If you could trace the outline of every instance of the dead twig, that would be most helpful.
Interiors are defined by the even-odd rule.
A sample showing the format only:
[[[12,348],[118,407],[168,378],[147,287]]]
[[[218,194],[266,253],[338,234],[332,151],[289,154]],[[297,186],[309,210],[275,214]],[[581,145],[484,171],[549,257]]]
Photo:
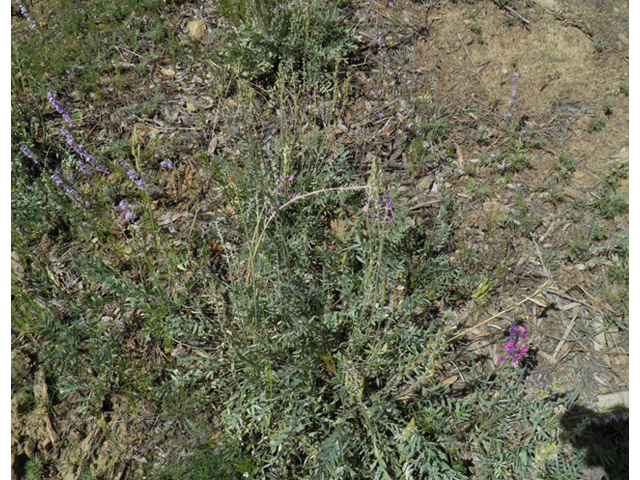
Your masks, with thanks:
[[[527,25],[530,25],[530,21],[523,17],[512,8],[505,4],[503,8],[510,12],[512,14],[517,17],[524,23]]]
[[[474,68],[474,70],[476,74],[479,78],[491,96],[493,96],[493,93],[489,88],[480,74],[480,73],[477,67],[473,61],[469,53],[467,48],[459,34],[458,35],[459,40],[465,51],[470,61]]]

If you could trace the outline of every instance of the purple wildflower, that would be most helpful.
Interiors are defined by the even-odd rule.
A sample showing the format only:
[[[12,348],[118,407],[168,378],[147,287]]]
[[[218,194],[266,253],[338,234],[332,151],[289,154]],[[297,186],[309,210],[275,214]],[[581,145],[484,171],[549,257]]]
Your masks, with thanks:
[[[66,70],[67,78],[67,80],[70,80],[75,79],[76,74],[73,72],[69,70]]]
[[[527,338],[529,330],[527,326],[519,326],[514,324],[509,330],[510,340],[504,347],[515,366],[518,360],[522,359],[529,350],[529,345],[525,344],[525,339]],[[504,357],[500,356],[498,360],[500,362],[506,361]]]
[[[67,144],[82,158],[90,165],[101,173],[108,175],[110,171],[98,163],[93,156],[93,155],[86,151],[86,150],[82,144],[77,144],[68,130],[63,126],[61,128],[61,132],[65,137]],[[90,169],[87,168],[83,161],[79,157],[78,163],[83,173],[88,174]]]
[[[69,126],[69,127],[73,127],[72,119],[70,114],[64,107],[57,99],[57,92],[53,91],[47,93],[47,97],[49,101],[62,116],[65,121]]]
[[[118,208],[124,215],[125,220],[130,223],[134,223],[137,219],[137,215],[132,207],[124,199],[119,203]]]
[[[379,197],[377,204],[377,209],[373,211],[373,216],[371,217],[375,220],[379,218],[380,215],[380,221],[384,221],[388,224],[390,224],[395,210],[393,203],[392,195],[385,197]]]
[[[131,165],[125,160],[120,160],[120,164],[125,169],[128,176],[133,183],[141,190],[145,190],[145,182]],[[150,195],[152,193],[152,189],[148,186],[147,190]]]
[[[71,186],[65,182],[62,178],[63,174],[59,167],[54,172],[50,177],[58,186],[63,188],[67,193],[75,199],[78,204],[88,207],[90,206],[90,202],[84,200],[80,194]],[[73,179],[73,177],[70,178]]]
[[[380,48],[384,48],[386,45],[382,37],[382,32],[379,32],[378,43],[378,44]]]
[[[519,72],[518,74],[517,72],[513,74],[513,85],[511,93],[511,97],[510,100],[508,104],[510,108],[509,109],[510,111],[504,115],[503,119],[505,120],[510,117],[511,117],[511,111],[516,101],[517,91],[517,85],[518,87],[517,81],[519,77]]]
[[[289,180],[291,183],[294,179],[295,177],[296,176],[292,175],[289,177]]]
[[[19,7],[20,11],[27,21],[31,24],[30,29],[34,29],[36,26],[35,22],[29,15],[27,10],[26,9],[19,0],[15,0],[15,2]]]
[[[160,165],[161,167],[169,170],[173,169],[173,162],[170,160],[165,160],[160,163]]]
[[[22,144],[19,148],[23,154],[29,158],[35,163],[39,165],[47,166],[47,161],[42,159],[28,149],[23,145]]]
[[[395,210],[392,201],[392,196],[387,196],[386,209],[387,218],[386,219],[387,223],[390,223],[393,216],[394,210]]]

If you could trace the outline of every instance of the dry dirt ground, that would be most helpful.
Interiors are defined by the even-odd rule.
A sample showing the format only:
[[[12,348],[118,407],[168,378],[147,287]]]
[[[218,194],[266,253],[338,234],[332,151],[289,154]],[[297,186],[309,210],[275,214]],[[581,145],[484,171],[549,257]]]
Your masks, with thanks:
[[[468,349],[487,353],[486,371],[493,371],[504,344],[503,331],[516,320],[529,326],[535,355],[530,378],[542,383],[558,382],[559,393],[580,390],[579,403],[592,411],[612,404],[610,393],[628,403],[629,373],[628,289],[607,279],[611,250],[580,255],[580,245],[602,237],[594,233],[594,223],[611,237],[628,230],[628,212],[605,218],[593,206],[603,194],[602,179],[613,178],[617,191],[628,197],[629,121],[628,1],[518,0],[501,9],[498,2],[405,2],[392,8],[384,2],[355,1],[349,14],[361,41],[364,63],[351,67],[351,89],[336,131],[324,132],[353,151],[366,176],[366,155],[377,154],[384,160],[387,179],[402,182],[402,199],[418,222],[429,223],[443,190],[456,200],[465,217],[458,234],[459,249],[451,257],[466,258],[468,272],[477,271],[490,283],[489,292],[458,311],[458,328],[467,330]],[[154,65],[150,79],[141,79],[133,70],[124,72],[124,85],[115,96],[113,82],[107,75],[103,78],[104,102],[85,111],[102,121],[94,136],[98,139],[131,134],[135,124],[142,140],[161,131],[171,140],[163,147],[170,158],[181,152],[173,183],[177,200],[191,201],[188,187],[197,181],[197,171],[189,158],[200,148],[225,148],[225,139],[238,125],[237,105],[231,98],[214,106],[211,93],[216,86],[208,65],[182,62]],[[127,424],[125,407],[115,397],[101,425],[78,425],[69,405],[57,405],[54,412],[36,410],[24,416],[25,405],[16,397],[12,399],[14,478],[21,478],[20,466],[38,451],[47,456],[52,478],[77,479],[84,469],[107,478],[127,478],[146,453],[162,447],[145,444],[146,432],[158,423],[144,420]],[[410,106],[371,94],[385,91],[384,84],[409,78],[411,95],[431,95],[449,116],[449,133],[437,152],[429,142],[423,144],[428,161],[412,164],[407,144],[416,136],[409,131]],[[168,7],[167,25],[187,39],[187,22],[202,19],[209,33],[202,42],[215,41],[215,32],[226,25],[210,3],[185,3]],[[524,147],[528,156],[523,168],[494,167],[486,160],[513,147],[508,132],[543,141]],[[158,104],[155,120],[125,114],[124,105],[145,102],[156,85],[164,89],[166,98]],[[554,174],[561,153],[571,156],[574,166],[561,178]],[[46,381],[35,375],[36,396],[47,396]],[[14,356],[14,368],[29,368],[29,357]],[[377,45],[379,31],[384,31],[385,51]],[[204,117],[215,130],[197,128]],[[165,213],[179,223],[179,210]],[[530,234],[522,235],[517,227],[529,225]],[[383,105],[386,118],[378,119],[379,104]],[[513,73],[519,73],[514,97]],[[179,129],[190,130],[189,136],[181,135]],[[600,130],[593,120],[601,118]],[[185,220],[184,229],[194,226]]]

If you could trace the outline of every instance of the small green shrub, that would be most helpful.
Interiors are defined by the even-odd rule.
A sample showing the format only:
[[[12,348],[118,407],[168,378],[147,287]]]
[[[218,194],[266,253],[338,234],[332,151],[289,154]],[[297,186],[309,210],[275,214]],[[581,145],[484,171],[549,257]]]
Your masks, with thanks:
[[[213,479],[226,480],[242,479],[246,478],[250,479],[255,478],[253,473],[257,468],[249,457],[243,455],[240,445],[236,442],[230,440],[218,445],[210,445],[206,444],[198,447],[190,458],[180,464],[175,463],[174,458],[158,472],[149,476],[153,480],[182,480],[186,478],[190,480],[209,480]]]
[[[558,171],[561,177],[565,177],[566,176],[575,169],[574,161],[572,157],[566,153],[562,153],[556,160],[555,164]]]
[[[225,0],[219,5],[221,13],[234,22],[236,29],[228,40],[225,55],[229,62],[236,67],[241,76],[251,81],[258,80],[272,85],[281,64],[288,64],[293,71],[297,72],[306,88],[310,91],[319,88],[322,84],[327,90],[330,84],[331,74],[346,57],[353,47],[347,27],[344,26],[340,12],[335,6],[330,10],[324,10],[316,0],[287,0],[281,3],[269,0]]]
[[[605,218],[613,218],[618,215],[624,214],[629,211],[629,199],[627,196],[620,194],[610,194],[592,204],[592,207],[597,209],[600,214]]]
[[[615,102],[611,100],[605,100],[603,103],[603,111],[605,115],[609,116],[613,114],[613,110],[615,106]]]
[[[601,130],[605,127],[606,122],[606,118],[602,115],[599,114],[591,120],[588,126],[587,131],[590,132],[597,132]]]
[[[595,50],[599,53],[602,53],[606,47],[606,43],[600,36],[593,41],[593,46]]]
[[[630,95],[629,94],[629,85],[628,80],[627,82],[623,82],[618,85],[619,92],[623,95],[626,96]]]

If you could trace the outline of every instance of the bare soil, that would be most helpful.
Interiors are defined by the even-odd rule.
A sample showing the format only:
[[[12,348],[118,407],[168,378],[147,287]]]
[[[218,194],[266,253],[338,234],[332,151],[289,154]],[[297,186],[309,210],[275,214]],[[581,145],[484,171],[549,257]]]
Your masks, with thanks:
[[[620,86],[629,82],[628,43],[628,1],[520,0],[500,9],[499,2],[405,2],[401,7],[356,0],[349,13],[361,41],[362,64],[351,67],[350,92],[335,131],[323,131],[351,149],[366,177],[368,154],[382,157],[389,182],[401,181],[402,201],[410,208],[416,222],[428,224],[443,192],[454,198],[463,217],[451,259],[468,258],[466,268],[491,282],[489,294],[461,307],[456,319],[459,330],[471,329],[465,336],[468,350],[486,353],[486,372],[494,370],[505,343],[504,331],[516,321],[530,326],[533,352],[530,377],[533,387],[558,382],[559,393],[580,392],[579,403],[592,411],[613,405],[605,395],[629,391],[628,287],[613,284],[607,277],[607,252],[601,253],[602,261],[591,264],[571,253],[576,238],[590,240],[594,221],[612,232],[628,232],[628,213],[605,219],[591,206],[602,193],[602,180],[613,170],[629,171],[629,98]],[[123,71],[124,85],[118,88],[107,71],[102,79],[103,101],[85,109],[87,122],[100,124],[94,133],[95,147],[115,136],[130,136],[135,126],[143,145],[161,133],[168,139],[156,153],[176,161],[175,171],[160,178],[160,184],[171,190],[175,202],[160,215],[175,222],[179,232],[208,228],[205,221],[182,214],[198,205],[202,188],[195,159],[199,151],[224,150],[231,133],[243,128],[233,96],[215,104],[212,93],[222,79],[211,74],[210,66],[185,57],[180,62],[153,65],[148,79],[131,70]],[[27,398],[12,397],[12,478],[23,478],[26,459],[45,456],[51,478],[78,479],[84,470],[105,478],[127,478],[151,457],[167,452],[173,439],[187,432],[186,426],[174,425],[171,433],[157,434],[155,444],[147,440],[168,420],[151,411],[135,420],[128,419],[126,402],[116,396],[96,424],[83,424],[68,403],[58,403],[52,410],[28,409]],[[372,92],[385,92],[385,84],[410,78],[410,92],[416,96],[429,93],[436,104],[444,105],[450,127],[440,146],[425,141],[429,161],[411,165],[407,145],[416,135],[409,128],[410,106],[383,102],[386,117],[379,120]],[[204,48],[217,42],[215,33],[226,24],[211,5],[186,3],[167,7],[166,25],[187,40],[187,22],[202,18],[209,34],[202,40]],[[541,139],[540,145],[527,148],[528,160],[525,168],[498,172],[488,161],[497,150],[508,151],[513,131]],[[13,369],[29,376],[42,399],[49,395],[43,374],[27,355],[16,349],[13,354]],[[148,101],[158,87],[165,95],[149,116],[129,116],[124,107]],[[570,154],[575,166],[562,181],[553,174],[560,153]],[[267,129],[277,129],[278,122],[256,110],[251,117]],[[533,222],[531,232],[524,235],[509,218]],[[629,180],[621,176],[614,187],[628,197]],[[377,44],[379,31],[385,32],[386,60]],[[603,114],[604,125],[598,132],[592,128],[592,120]],[[510,106],[515,72],[518,76],[515,102]],[[464,365],[457,365],[445,379],[464,371]],[[473,190],[485,185],[487,194],[479,197]],[[224,89],[231,89],[231,79],[222,80]],[[464,385],[462,372],[453,385]],[[78,99],[74,108],[82,108],[84,100]],[[202,129],[203,117],[210,127]]]

